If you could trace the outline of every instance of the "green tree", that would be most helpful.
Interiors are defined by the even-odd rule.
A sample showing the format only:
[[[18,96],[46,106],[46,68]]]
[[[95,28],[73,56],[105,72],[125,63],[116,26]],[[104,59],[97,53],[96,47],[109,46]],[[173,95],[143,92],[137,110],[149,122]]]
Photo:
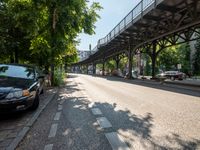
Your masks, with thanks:
[[[5,0],[1,2],[0,9],[0,32],[1,36],[0,45],[1,49],[0,51],[3,51],[3,57],[10,57],[10,62],[14,62],[18,63],[20,58],[27,58],[28,54],[27,51],[29,49],[31,36],[33,35],[33,32],[36,28],[35,18],[37,17],[36,12],[38,12],[33,9],[31,1],[21,0]]]
[[[193,71],[195,75],[200,75],[200,40],[198,39],[195,45],[196,52],[195,53],[193,57]]]
[[[94,24],[99,17],[96,11],[101,9],[100,4],[95,2],[90,6],[88,6],[88,1],[82,0],[69,0],[65,1],[61,0],[0,0],[0,51],[0,60],[4,62],[20,62],[33,63],[48,68],[51,64],[52,68],[52,77],[54,72],[54,66],[59,65],[65,63],[69,63],[77,60],[77,55],[74,51],[77,43],[75,40],[78,34],[82,32],[89,34],[93,34],[95,28]]]
[[[183,43],[185,44],[181,44],[178,48],[178,51],[179,59],[178,59],[180,64],[181,64],[182,67],[181,70],[182,71],[188,74],[191,72],[191,66],[190,55],[191,51],[189,43]]]
[[[189,73],[191,71],[190,62],[190,47],[188,43],[184,43],[184,44],[173,46],[163,49],[158,56],[157,63],[159,68],[165,71],[168,70],[177,70],[177,64],[181,64],[182,67],[181,70],[182,71],[186,73]]]
[[[33,0],[36,7],[37,8],[42,8],[47,10],[47,16],[48,22],[45,28],[47,32],[48,35],[46,39],[50,48],[50,55],[51,67],[52,81],[53,81],[55,61],[56,58],[66,50],[66,45],[73,43],[74,43],[74,39],[78,36],[77,35],[83,31],[88,34],[93,34],[94,32],[94,24],[99,16],[95,11],[101,8],[99,4],[100,3],[93,3],[90,8],[87,5],[87,1],[83,0],[70,0],[66,1],[60,0]]]

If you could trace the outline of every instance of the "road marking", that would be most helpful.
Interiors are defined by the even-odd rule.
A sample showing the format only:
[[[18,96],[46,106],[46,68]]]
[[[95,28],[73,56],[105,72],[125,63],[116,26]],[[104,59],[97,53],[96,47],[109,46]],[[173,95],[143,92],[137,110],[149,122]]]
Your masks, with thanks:
[[[62,105],[63,104],[65,100],[63,98],[60,102],[59,100],[59,104]]]
[[[108,128],[112,127],[111,123],[107,120],[108,119],[104,117],[101,117],[97,118],[97,121],[101,128]]]
[[[62,112],[57,112],[55,115],[54,120],[57,121],[60,119],[61,113]]]
[[[52,150],[53,148],[53,144],[47,144],[49,145],[45,145],[44,150]]]
[[[109,142],[113,150],[129,150],[128,146],[127,145],[121,137],[115,132],[110,132],[112,133],[106,133],[105,135]]]
[[[58,124],[52,124],[49,135],[48,137],[51,138],[51,137],[55,137],[57,130],[57,128]]]
[[[134,119],[133,118],[129,118],[130,121],[134,122]]]
[[[62,105],[58,105],[58,111],[60,111],[64,108],[63,107]]]
[[[95,108],[91,109],[91,110],[94,115],[102,115],[102,113],[100,109],[98,108]]]
[[[89,104],[88,107],[91,108],[96,107],[96,104],[93,102]]]

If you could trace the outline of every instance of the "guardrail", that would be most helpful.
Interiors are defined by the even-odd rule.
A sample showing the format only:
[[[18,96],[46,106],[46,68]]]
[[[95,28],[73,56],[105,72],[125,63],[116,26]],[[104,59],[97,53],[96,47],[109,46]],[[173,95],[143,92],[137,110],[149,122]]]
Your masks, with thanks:
[[[143,0],[135,6],[128,14],[128,15],[124,17],[120,23],[115,26],[115,28],[105,37],[99,40],[97,45],[98,49],[101,45],[104,45],[111,41],[113,39],[123,31],[124,31],[129,24],[140,15],[143,14],[143,13],[147,8],[153,4],[155,4],[156,0]]]

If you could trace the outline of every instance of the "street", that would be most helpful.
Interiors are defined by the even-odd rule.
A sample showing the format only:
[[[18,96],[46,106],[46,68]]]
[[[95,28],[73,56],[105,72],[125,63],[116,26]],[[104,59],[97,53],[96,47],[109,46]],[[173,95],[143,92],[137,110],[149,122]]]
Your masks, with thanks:
[[[55,149],[69,149],[71,150],[84,149],[98,150],[121,149],[200,149],[200,95],[199,91],[194,91],[165,86],[166,85],[144,83],[141,81],[134,81],[130,82],[124,79],[108,77],[100,77],[84,75],[70,74],[67,80],[67,84],[63,87],[61,87],[58,97],[52,100],[47,106],[28,133],[24,139],[19,145],[17,150],[36,149],[48,150]]]
[[[0,109],[0,150],[200,150],[200,0],[137,0],[131,1],[125,0],[121,1],[111,0],[67,0],[63,1],[55,0],[5,0],[0,2]]]

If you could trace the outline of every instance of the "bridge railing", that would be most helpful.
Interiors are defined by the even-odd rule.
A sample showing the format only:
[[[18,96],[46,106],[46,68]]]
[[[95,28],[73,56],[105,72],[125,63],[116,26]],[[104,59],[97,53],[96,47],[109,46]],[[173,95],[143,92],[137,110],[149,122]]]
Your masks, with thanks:
[[[132,23],[133,23],[136,18],[142,14],[143,14],[143,12],[158,1],[159,0],[143,0],[135,6],[122,20],[121,22],[120,20],[120,23],[116,25],[110,33],[105,37],[99,40],[98,41],[97,46],[92,50],[91,55],[97,52],[100,47],[107,44],[108,43],[112,40],[122,32]],[[88,55],[88,57],[83,60],[85,60],[90,57]]]
[[[134,20],[135,19],[145,11],[149,7],[157,1],[155,0],[142,0],[141,2],[130,11],[126,17],[122,19],[122,21],[116,26],[115,27],[107,36],[99,40],[97,45],[98,49],[99,47],[104,45],[108,43],[112,40],[127,28],[127,26],[133,22]]]

